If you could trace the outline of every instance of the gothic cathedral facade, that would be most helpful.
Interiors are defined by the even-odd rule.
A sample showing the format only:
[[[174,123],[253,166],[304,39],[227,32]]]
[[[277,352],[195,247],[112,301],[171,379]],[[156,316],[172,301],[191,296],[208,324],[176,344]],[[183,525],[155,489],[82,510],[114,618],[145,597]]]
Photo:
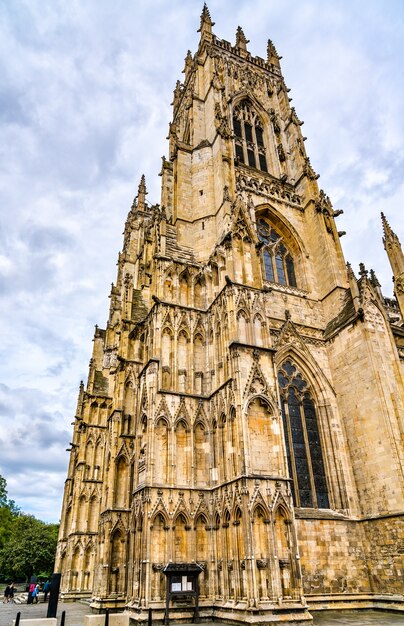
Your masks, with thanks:
[[[244,623],[310,621],[310,608],[355,606],[403,608],[404,581],[404,389],[404,258],[399,241],[383,215],[384,242],[395,278],[395,299],[384,299],[375,274],[361,265],[358,276],[345,264],[331,200],[318,186],[317,176],[307,157],[298,114],[291,108],[276,49],[269,40],[266,60],[250,55],[242,28],[237,29],[235,46],[215,36],[206,4],[201,15],[199,50],[185,57],[184,82],[176,84],[169,134],[169,155],[161,161],[161,204],[149,205],[143,176],[125,225],[123,248],[119,255],[117,279],[111,290],[109,318],[105,329],[96,328],[87,386],[80,389],[64,497],[56,570],[62,573],[61,591],[66,599],[89,597],[94,609],[121,608],[134,620],[145,621],[150,606],[156,619],[163,619],[166,589],[165,565],[198,563],[201,618]],[[189,599],[180,596],[172,605],[177,617],[190,618]]]

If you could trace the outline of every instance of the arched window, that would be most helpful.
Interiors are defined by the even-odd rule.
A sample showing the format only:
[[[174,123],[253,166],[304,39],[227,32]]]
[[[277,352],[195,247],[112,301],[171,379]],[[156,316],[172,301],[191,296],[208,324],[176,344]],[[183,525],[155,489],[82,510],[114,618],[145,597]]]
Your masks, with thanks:
[[[268,171],[264,141],[262,124],[258,115],[251,107],[247,100],[244,100],[236,106],[233,113],[233,126],[235,137],[235,149],[236,157],[239,162],[266,172]]]
[[[257,226],[258,236],[260,240],[264,244],[263,249],[263,255],[266,280],[272,282],[297,287],[294,267],[294,261],[289,251],[283,242],[282,238],[274,228],[264,219],[259,219]]]
[[[307,384],[290,360],[286,360],[279,371],[278,378],[280,389],[282,414],[286,443],[286,450],[290,476],[293,480],[292,490],[296,506],[320,508],[329,508],[329,501],[318,425],[315,407]]]

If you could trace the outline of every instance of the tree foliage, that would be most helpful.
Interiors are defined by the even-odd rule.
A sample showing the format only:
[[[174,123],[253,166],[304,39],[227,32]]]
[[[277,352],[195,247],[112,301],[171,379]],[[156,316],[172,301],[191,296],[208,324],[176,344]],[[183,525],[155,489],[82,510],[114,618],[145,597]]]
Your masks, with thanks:
[[[7,484],[5,478],[0,475],[0,551],[6,544],[12,533],[12,528],[13,522],[19,514],[19,510],[14,501],[8,499]]]
[[[21,578],[28,580],[32,574],[52,574],[58,534],[58,525],[44,523],[33,516],[21,513],[15,503],[7,499],[7,488],[5,479],[0,476],[0,572],[3,577],[16,579]]]

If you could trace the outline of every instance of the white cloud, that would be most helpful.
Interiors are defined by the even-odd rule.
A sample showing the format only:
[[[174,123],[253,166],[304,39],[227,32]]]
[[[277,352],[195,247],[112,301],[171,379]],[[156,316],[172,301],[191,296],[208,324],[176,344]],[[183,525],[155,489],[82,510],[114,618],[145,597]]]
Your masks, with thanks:
[[[107,316],[109,287],[114,278],[123,225],[142,173],[146,174],[150,201],[159,202],[161,156],[167,153],[167,134],[172,94],[188,49],[196,50],[202,2],[173,0],[103,1],[26,0],[0,4],[0,188],[3,202],[0,218],[0,307],[1,313],[0,378],[3,382],[1,420],[3,433],[11,427],[11,437],[0,436],[0,471],[8,480],[10,495],[26,510],[50,520],[58,520],[70,437],[79,380],[86,377],[94,324],[104,325]],[[387,214],[394,229],[404,240],[403,185],[402,175],[404,158],[401,65],[404,49],[402,9],[398,1],[382,7],[376,0],[367,1],[365,12],[361,3],[286,0],[275,4],[264,0],[212,0],[209,5],[217,36],[234,42],[237,25],[243,26],[252,53],[265,57],[268,36],[283,57],[282,66],[299,117],[305,121],[306,147],[316,170],[322,175],[319,181],[337,208],[345,209],[337,227],[348,232],[342,245],[355,270],[360,260],[376,270],[387,294],[391,295],[391,274],[381,241],[380,210]]]

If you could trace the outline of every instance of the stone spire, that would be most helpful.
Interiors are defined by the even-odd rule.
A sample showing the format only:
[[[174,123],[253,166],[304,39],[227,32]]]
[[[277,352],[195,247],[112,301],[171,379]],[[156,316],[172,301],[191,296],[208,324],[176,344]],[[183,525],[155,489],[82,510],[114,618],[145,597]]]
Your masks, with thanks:
[[[192,54],[190,50],[189,49],[185,58],[185,64],[183,72],[185,75],[185,81],[186,81],[189,75],[192,68],[193,63],[193,59]]]
[[[398,236],[392,230],[384,214],[381,213],[383,229],[383,243],[389,259],[393,272],[395,278],[404,273],[404,256]]]
[[[145,178],[144,173],[141,177],[140,183],[138,188],[137,203],[137,209],[141,211],[145,211],[145,197],[148,193],[146,189]]]
[[[242,28],[239,26],[237,27],[236,36],[236,47],[242,50],[247,50],[247,43],[249,43],[249,40],[247,40],[244,33]]]
[[[205,2],[203,8],[201,15],[200,22],[200,27],[197,31],[201,33],[201,39],[211,39],[212,35],[212,27],[214,26],[214,22],[212,22],[209,10]]]
[[[383,229],[383,243],[388,256],[391,267],[393,272],[394,290],[403,318],[404,316],[404,254],[398,237],[391,228],[384,214],[381,213]]]

